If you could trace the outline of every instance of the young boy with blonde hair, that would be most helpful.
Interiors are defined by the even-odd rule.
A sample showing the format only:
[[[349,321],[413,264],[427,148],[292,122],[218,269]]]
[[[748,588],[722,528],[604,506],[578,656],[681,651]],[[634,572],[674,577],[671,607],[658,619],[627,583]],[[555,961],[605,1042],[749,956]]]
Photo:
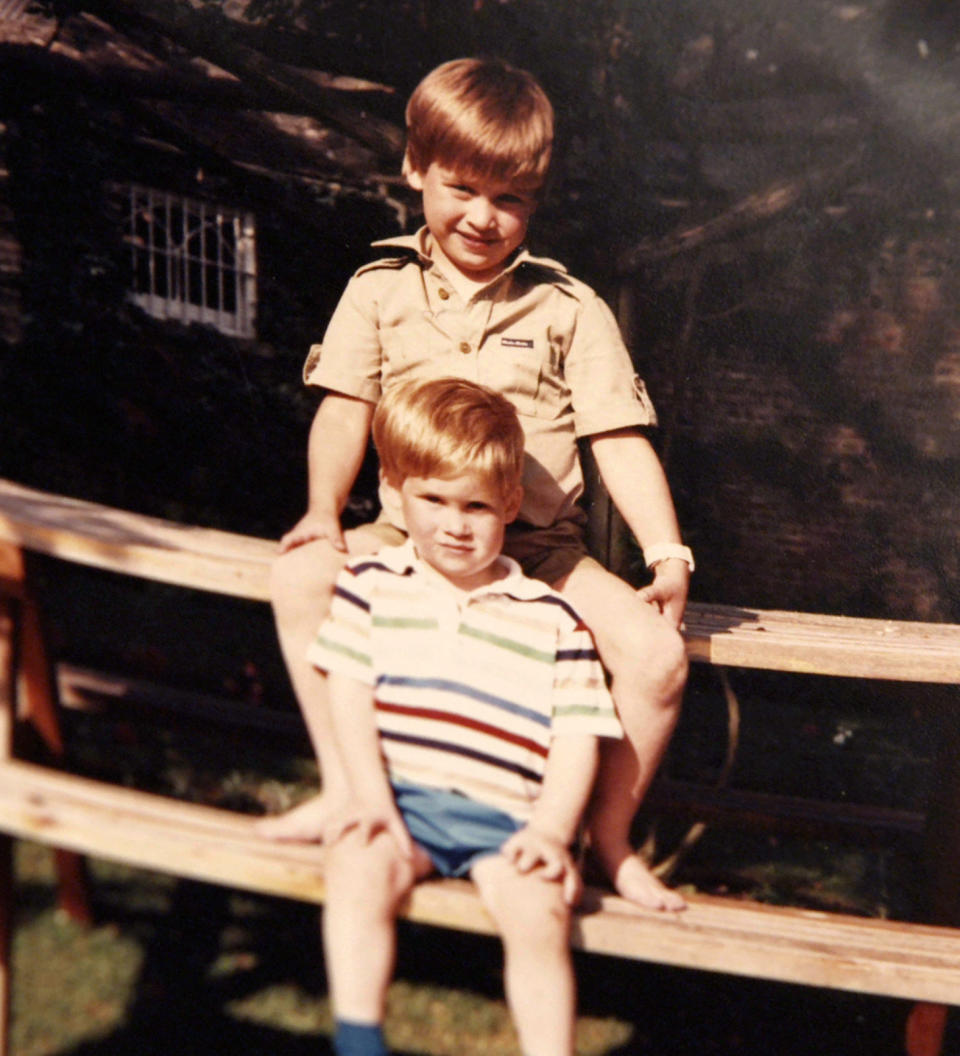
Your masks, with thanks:
[[[477,381],[504,394],[517,410],[526,438],[523,502],[505,537],[505,552],[568,598],[592,629],[627,737],[604,750],[597,790],[586,825],[590,852],[622,896],[652,908],[681,909],[683,898],[660,883],[630,844],[630,825],[674,729],[688,667],[680,630],[694,559],[681,538],[665,474],[643,430],[657,419],[609,309],[589,287],[571,277],[559,263],[530,255],[522,246],[550,165],[554,111],[534,77],[497,60],[459,59],[442,65],[425,77],[408,101],[405,173],[411,186],[422,193],[425,225],[417,234],[376,243],[386,254],[351,278],[320,345],[312,348],[305,367],[305,382],[325,391],[308,439],[309,493],[307,513],[282,539],[273,579],[274,610],[283,653],[321,764],[325,794],[260,827],[274,839],[320,839],[324,817],[342,798],[343,779],[332,749],[325,681],[306,659],[306,650],[347,553],[372,552],[405,536],[402,516],[387,498],[379,521],[344,533],[339,519],[364,456],[376,403],[399,381],[454,376]],[[589,557],[584,541],[583,481],[577,441],[587,437],[606,489],[642,548],[653,581],[638,592]]]
[[[471,382],[450,378],[396,385],[379,401],[372,424],[384,487],[402,512],[409,537],[405,544],[348,560],[337,580],[331,609],[308,653],[311,661],[327,674],[334,738],[346,784],[347,797],[336,817],[328,818],[324,946],[336,1024],[334,1046],[338,1056],[384,1056],[382,1025],[394,957],[396,914],[415,881],[433,873],[472,878],[504,941],[506,994],[525,1056],[573,1056],[576,994],[569,945],[570,911],[581,885],[570,851],[596,772],[599,738],[622,736],[590,633],[569,604],[543,582],[525,577],[516,561],[500,555],[506,527],[521,505],[524,434],[508,399]]]

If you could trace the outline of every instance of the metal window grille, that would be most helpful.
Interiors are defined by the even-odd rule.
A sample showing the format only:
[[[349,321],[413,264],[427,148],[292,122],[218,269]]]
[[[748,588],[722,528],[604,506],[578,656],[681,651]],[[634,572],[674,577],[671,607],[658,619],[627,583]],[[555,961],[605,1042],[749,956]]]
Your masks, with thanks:
[[[125,240],[130,247],[132,278],[131,299],[153,317],[211,325],[227,335],[249,338],[254,336],[256,297],[255,230],[253,214],[202,201],[135,185],[127,187],[127,226]]]

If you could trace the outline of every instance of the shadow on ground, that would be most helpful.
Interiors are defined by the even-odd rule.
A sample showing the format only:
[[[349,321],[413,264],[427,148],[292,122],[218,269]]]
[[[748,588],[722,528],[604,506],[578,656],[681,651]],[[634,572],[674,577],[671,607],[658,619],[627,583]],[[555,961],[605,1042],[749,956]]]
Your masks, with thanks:
[[[330,1052],[328,1026],[298,1032],[240,1018],[228,1006],[272,988],[295,986],[318,1006],[327,992],[319,950],[317,913],[310,907],[256,897],[244,900],[245,910],[238,918],[234,893],[183,880],[176,884],[169,907],[162,911],[125,909],[110,885],[98,887],[98,915],[139,936],[145,953],[125,1023],[107,1036],[63,1050],[64,1056],[211,1056],[244,1052],[286,1056],[323,1056]],[[900,1056],[908,1003],[619,961],[594,955],[577,955],[582,1015],[625,1023],[628,1041],[598,1050],[610,1056]],[[407,924],[401,926],[397,975],[411,985],[465,991],[497,1003],[501,996],[499,943],[492,939]],[[952,1021],[943,1056],[960,1053],[960,1032]],[[439,1051],[435,1042],[403,1049],[410,1056]]]

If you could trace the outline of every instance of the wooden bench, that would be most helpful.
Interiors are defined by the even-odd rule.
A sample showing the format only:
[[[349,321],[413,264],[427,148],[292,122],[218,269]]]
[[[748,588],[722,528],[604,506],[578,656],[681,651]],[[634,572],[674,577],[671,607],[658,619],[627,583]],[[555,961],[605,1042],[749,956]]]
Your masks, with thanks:
[[[27,573],[30,551],[104,570],[247,599],[266,601],[273,542],[170,522],[40,492],[0,479],[0,834],[0,1026],[6,1053],[11,912],[11,842],[18,836],[57,848],[232,887],[317,903],[323,902],[322,851],[312,847],[267,844],[253,832],[251,817],[93,781],[18,758],[13,749],[15,727],[29,721],[55,751],[60,737],[51,676]],[[643,911],[606,892],[590,888],[575,921],[573,940],[577,948],[613,956],[917,1001],[908,1023],[907,1047],[912,1056],[928,1056],[939,1051],[947,1005],[960,1003],[960,929],[865,918],[694,895],[686,913],[666,915]],[[859,619],[691,603],[685,632],[691,658],[704,663],[812,674],[949,684],[960,684],[960,626]],[[469,883],[443,880],[418,885],[405,912],[411,920],[482,933],[492,928]]]

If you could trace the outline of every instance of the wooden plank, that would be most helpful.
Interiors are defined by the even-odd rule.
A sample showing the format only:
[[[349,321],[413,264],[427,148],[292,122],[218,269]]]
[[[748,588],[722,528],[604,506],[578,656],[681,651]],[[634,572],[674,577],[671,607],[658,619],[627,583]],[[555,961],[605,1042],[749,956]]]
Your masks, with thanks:
[[[702,896],[691,896],[689,909],[677,915],[643,911],[616,897],[591,889],[576,920],[572,939],[578,948],[600,954],[790,982],[944,1003],[956,1002],[960,993],[960,932]],[[255,835],[249,817],[75,777],[14,761],[0,766],[0,828],[18,836],[153,870],[314,903],[323,902],[322,850],[316,847],[267,843]],[[435,879],[417,887],[405,912],[412,921],[490,934],[493,928],[470,883]]]
[[[960,625],[872,619],[691,603],[686,614],[686,637],[691,659],[715,664],[779,670],[796,673],[954,684],[960,682]]]
[[[255,600],[268,600],[269,569],[276,545],[267,540],[171,522],[64,497],[51,495],[0,479],[0,538],[45,554],[112,571]],[[960,625],[919,623],[764,610],[690,602],[686,618],[686,637],[690,654],[695,661],[812,674],[958,684],[960,680]]]
[[[269,600],[269,568],[277,548],[271,541],[217,530],[185,525],[70,498],[49,494],[0,480],[0,538],[40,553],[114,572],[255,600]]]
[[[856,831],[862,839],[885,844],[896,838],[916,839],[923,831],[925,815],[917,811],[778,794],[726,787],[720,788],[658,776],[645,797],[644,806],[657,815],[692,817],[709,824],[733,824],[766,831],[796,832],[820,835]],[[62,707],[101,711],[131,719],[151,714],[158,723],[257,731],[279,747],[312,755],[309,738],[299,713],[251,704],[237,699],[218,697],[63,663],[57,666],[59,697]]]
[[[658,776],[645,797],[644,808],[656,816],[677,816],[696,819],[709,825],[726,825],[768,832],[793,833],[822,836],[832,834],[850,836],[850,830],[856,830],[860,841],[888,844],[894,839],[908,839],[917,844],[925,826],[925,815],[918,811],[726,787],[717,787]]]

